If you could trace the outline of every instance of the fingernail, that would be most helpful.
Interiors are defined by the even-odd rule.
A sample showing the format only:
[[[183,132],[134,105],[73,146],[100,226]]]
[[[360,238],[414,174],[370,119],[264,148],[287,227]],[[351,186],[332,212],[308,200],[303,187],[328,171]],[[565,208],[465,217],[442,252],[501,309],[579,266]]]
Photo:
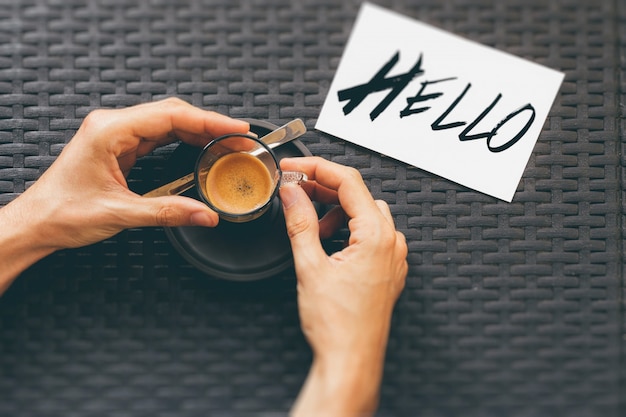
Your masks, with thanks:
[[[298,199],[298,186],[294,184],[287,184],[280,188],[280,196],[284,209],[288,209],[296,203]]]
[[[213,216],[206,212],[196,212],[191,214],[190,220],[192,225],[197,226],[213,227],[217,224]]]
[[[279,163],[281,167],[282,167],[284,163],[288,162],[293,158],[286,157],[284,158],[282,158]]]

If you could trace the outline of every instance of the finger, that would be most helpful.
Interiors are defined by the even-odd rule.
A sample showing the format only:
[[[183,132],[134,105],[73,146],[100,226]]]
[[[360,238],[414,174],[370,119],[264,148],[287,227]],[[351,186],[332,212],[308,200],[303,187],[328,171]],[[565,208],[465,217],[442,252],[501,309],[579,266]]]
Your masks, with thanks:
[[[155,148],[172,142],[179,138],[192,145],[203,146],[211,139],[229,133],[245,133],[249,131],[249,123],[226,116],[215,112],[203,110],[176,98],[172,98],[164,100],[115,110],[106,110],[106,118],[101,118],[102,125],[100,130],[106,132],[108,136],[117,138],[126,137],[146,139],[149,143],[141,145],[139,154],[143,155]],[[132,146],[117,139],[118,144],[116,155],[120,155],[139,145]],[[95,111],[96,115],[102,113]]]
[[[326,204],[330,204],[335,205],[339,203],[337,192],[321,185],[314,181],[309,178],[306,182],[301,185],[311,200],[321,203]]]
[[[218,113],[201,109],[179,99],[171,98],[129,108],[132,112],[133,126],[135,135],[141,137],[157,137],[171,132],[175,132],[182,136],[186,134],[200,135],[208,133],[213,137],[219,136],[230,133],[247,133],[250,125],[245,121],[234,119]],[[189,136],[191,141],[197,136]]]
[[[316,210],[307,195],[301,187],[294,185],[285,185],[280,190],[280,195],[283,206],[283,210],[288,234],[291,244],[296,270],[306,269],[317,266],[326,256],[321,243],[319,235],[319,224]]]
[[[301,158],[286,158],[282,164],[285,170],[297,170],[306,173],[309,178],[330,189],[337,191],[339,201],[344,210],[349,217],[353,218],[359,215],[367,216],[380,212],[364,182],[360,174],[356,169],[334,163],[318,157],[303,157]]]
[[[128,200],[128,204],[129,208],[126,212],[125,217],[128,223],[127,227],[135,227],[158,226],[166,227],[189,226],[202,226],[211,227],[216,226],[219,220],[218,215],[201,202],[187,197],[173,196],[148,198],[136,196]]]
[[[327,239],[331,237],[340,229],[347,226],[347,220],[344,210],[339,206],[335,206],[325,214],[319,222],[319,233],[320,239]]]
[[[390,224],[391,226],[395,228],[395,222],[393,218],[393,216],[388,205],[385,201],[381,200],[375,200],[375,202],[383,216]]]

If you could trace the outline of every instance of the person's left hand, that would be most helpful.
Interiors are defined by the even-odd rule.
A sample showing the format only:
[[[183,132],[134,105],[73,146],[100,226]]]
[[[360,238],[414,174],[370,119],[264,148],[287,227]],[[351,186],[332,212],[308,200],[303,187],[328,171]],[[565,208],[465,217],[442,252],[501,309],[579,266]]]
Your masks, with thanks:
[[[219,217],[201,202],[180,196],[145,198],[129,191],[125,177],[138,158],[147,154],[156,148],[178,139],[193,145],[202,146],[215,137],[230,133],[246,133],[249,129],[249,123],[195,107],[179,99],[171,99],[114,110],[95,110],[87,116],[74,137],[43,176],[14,202],[19,206],[19,213],[31,227],[36,226],[36,239],[47,243],[52,250],[83,246],[108,238],[126,228],[148,226],[180,226],[187,225],[216,226]]]

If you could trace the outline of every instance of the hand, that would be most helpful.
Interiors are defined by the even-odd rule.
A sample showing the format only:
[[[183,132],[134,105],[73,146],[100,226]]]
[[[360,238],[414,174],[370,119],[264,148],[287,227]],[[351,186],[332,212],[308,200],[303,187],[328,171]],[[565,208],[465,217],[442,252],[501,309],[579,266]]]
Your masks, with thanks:
[[[138,158],[178,138],[192,145],[203,146],[212,138],[229,133],[247,133],[249,128],[248,123],[194,107],[178,99],[174,98],[117,110],[95,110],[88,115],[74,137],[43,176],[19,197],[0,211],[0,228],[6,232],[0,241],[0,263],[10,265],[0,272],[0,292],[9,280],[34,261],[58,249],[84,246],[110,237],[126,228],[147,226],[216,225],[219,217],[205,205],[193,199],[178,196],[151,198],[144,198],[130,191],[125,178]],[[11,244],[17,249],[20,244],[21,254],[9,254],[6,247]]]
[[[302,329],[313,350],[314,360],[309,376],[292,412],[296,416],[334,416],[367,415],[375,412],[393,307],[403,288],[408,268],[405,236],[396,230],[391,213],[386,203],[373,199],[357,170],[332,163],[319,158],[298,158],[281,160],[281,167],[285,170],[303,171],[311,180],[304,189],[296,186],[285,186],[280,191],[284,209],[287,229],[291,241],[298,284],[298,304]],[[343,250],[328,256],[322,248],[320,237],[331,235],[347,218],[350,232],[349,245]],[[340,204],[319,221],[309,197],[323,203]]]

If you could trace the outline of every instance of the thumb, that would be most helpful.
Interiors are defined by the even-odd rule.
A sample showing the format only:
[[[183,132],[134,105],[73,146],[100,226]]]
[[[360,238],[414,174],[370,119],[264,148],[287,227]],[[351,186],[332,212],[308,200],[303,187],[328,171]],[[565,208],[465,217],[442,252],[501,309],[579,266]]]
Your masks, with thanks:
[[[186,226],[200,226],[213,227],[217,225],[219,219],[217,214],[204,204],[191,198],[178,196],[167,196],[165,197],[136,197],[132,199],[133,208],[128,213],[132,213],[127,219],[130,227],[163,226],[167,227]]]
[[[326,256],[319,237],[319,225],[317,213],[306,192],[301,187],[291,184],[281,187],[280,193],[287,230],[288,235],[290,240],[296,269],[305,268],[309,265],[318,265],[322,258]]]

